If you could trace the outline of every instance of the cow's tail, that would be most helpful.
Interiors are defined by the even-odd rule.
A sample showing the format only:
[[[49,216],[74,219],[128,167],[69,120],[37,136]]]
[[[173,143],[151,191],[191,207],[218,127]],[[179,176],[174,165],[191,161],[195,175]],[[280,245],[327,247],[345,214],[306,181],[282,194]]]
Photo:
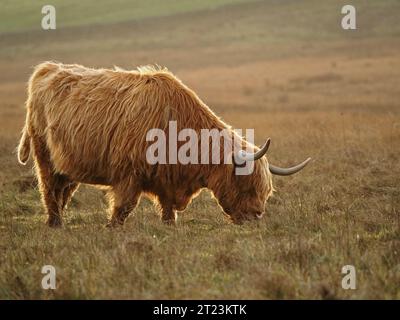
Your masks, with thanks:
[[[23,130],[21,139],[18,148],[18,160],[22,165],[26,164],[29,158],[31,145],[31,138],[28,132],[27,125],[26,123],[25,126]]]
[[[18,148],[18,161],[24,166],[28,161],[31,149],[31,133],[29,129],[32,118],[30,115],[34,107],[32,102],[32,98],[34,95],[34,90],[33,88],[37,85],[41,86],[40,81],[44,78],[49,75],[49,73],[58,69],[57,63],[47,61],[37,65],[29,80],[28,87],[28,98],[26,102],[26,108],[27,112],[25,125],[23,130],[21,139]]]

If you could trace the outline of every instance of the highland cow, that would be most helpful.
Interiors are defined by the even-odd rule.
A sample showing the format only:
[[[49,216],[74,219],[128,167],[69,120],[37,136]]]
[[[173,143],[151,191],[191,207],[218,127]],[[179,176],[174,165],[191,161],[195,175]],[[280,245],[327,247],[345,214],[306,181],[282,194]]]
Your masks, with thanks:
[[[26,121],[18,150],[19,163],[26,164],[32,150],[42,200],[48,216],[47,224],[54,227],[62,225],[62,213],[80,183],[105,186],[109,195],[111,215],[109,226],[122,225],[143,194],[149,197],[160,207],[162,221],[175,223],[178,211],[183,211],[201,189],[206,188],[212,192],[223,211],[235,224],[246,220],[260,218],[264,213],[266,202],[273,190],[271,174],[289,175],[303,169],[309,159],[294,167],[286,169],[272,166],[265,156],[270,140],[260,149],[239,136],[240,145],[248,152],[232,153],[232,164],[149,164],[145,155],[150,142],[146,140],[146,132],[154,128],[167,129],[169,121],[176,121],[178,129],[190,128],[198,132],[203,128],[222,130],[227,129],[235,135],[231,127],[218,118],[198,96],[167,70],[150,67],[142,67],[132,71],[87,68],[79,65],[67,65],[50,62],[38,64],[29,80]],[[253,172],[248,175],[234,175],[234,167],[239,165],[237,160],[254,161]]]

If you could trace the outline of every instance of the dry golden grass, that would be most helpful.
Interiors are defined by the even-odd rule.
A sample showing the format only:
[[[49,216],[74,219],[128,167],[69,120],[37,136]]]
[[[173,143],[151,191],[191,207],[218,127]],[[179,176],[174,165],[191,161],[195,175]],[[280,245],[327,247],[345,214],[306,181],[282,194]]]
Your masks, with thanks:
[[[24,36],[0,39],[7,45],[1,57],[0,93],[0,299],[72,298],[146,298],[302,299],[363,298],[400,299],[400,89],[400,59],[395,35],[380,26],[382,37],[370,28],[371,36],[361,28],[361,37],[350,37],[322,28],[321,35],[309,34],[296,24],[278,34],[280,40],[272,39],[267,27],[277,23],[274,17],[264,18],[268,11],[278,14],[279,5],[268,6],[259,2],[222,8],[225,18],[221,24],[220,12],[209,11],[178,15],[171,20],[158,17],[145,22],[149,33],[160,38],[153,42],[125,24],[113,26],[119,32],[106,31],[105,41],[85,43],[85,33],[61,29],[58,38],[26,55]],[[254,128],[259,143],[269,136],[273,139],[268,157],[274,164],[289,165],[310,155],[314,160],[303,172],[291,177],[275,177],[274,182],[277,191],[268,203],[267,214],[262,221],[238,226],[229,224],[208,193],[204,191],[179,218],[178,227],[163,226],[149,202],[144,199],[122,230],[105,230],[107,204],[101,192],[90,187],[81,187],[67,211],[65,227],[57,230],[47,228],[31,168],[18,166],[14,152],[24,120],[25,82],[33,64],[45,59],[54,59],[91,65],[124,66],[155,62],[168,66],[222,117],[236,128]],[[57,289],[46,291],[41,288],[41,267],[47,263],[57,268]],[[355,265],[357,273],[357,290],[341,289],[341,267],[348,264]],[[365,10],[370,21],[384,10],[381,4],[377,10]],[[170,47],[165,44],[169,35],[164,30],[177,31]],[[400,11],[398,6],[385,13],[388,19]],[[35,44],[41,44],[43,40],[33,32],[31,40]],[[252,37],[235,38],[238,30]],[[138,43],[126,42],[132,32]],[[89,27],[80,27],[90,36],[94,31]],[[224,32],[212,33],[220,24]],[[121,51],[115,49],[115,43],[123,43]],[[250,25],[247,15],[254,17]]]

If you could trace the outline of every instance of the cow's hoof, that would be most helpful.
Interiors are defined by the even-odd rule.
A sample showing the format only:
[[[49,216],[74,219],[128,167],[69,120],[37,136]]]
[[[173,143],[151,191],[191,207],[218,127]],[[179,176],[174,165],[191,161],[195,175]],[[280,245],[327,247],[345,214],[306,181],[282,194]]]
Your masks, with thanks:
[[[119,222],[113,221],[109,221],[105,226],[105,228],[110,229],[114,229],[120,227],[124,226],[122,225],[124,224]]]
[[[115,224],[111,222],[108,222],[105,226],[106,227],[104,228],[111,229],[115,228]]]
[[[58,228],[62,227],[62,220],[59,218],[49,218],[47,222],[47,225],[52,228]]]
[[[167,225],[174,226],[176,226],[176,219],[162,219],[162,222]]]

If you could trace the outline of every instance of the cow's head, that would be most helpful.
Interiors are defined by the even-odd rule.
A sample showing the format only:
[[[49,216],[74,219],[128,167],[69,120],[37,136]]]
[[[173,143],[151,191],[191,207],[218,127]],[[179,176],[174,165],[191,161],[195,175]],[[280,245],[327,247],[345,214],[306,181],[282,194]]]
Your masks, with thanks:
[[[216,188],[212,188],[218,202],[224,211],[231,219],[235,223],[239,224],[247,220],[254,220],[259,219],[264,215],[266,203],[273,191],[272,180],[272,174],[279,175],[291,175],[303,169],[311,159],[311,157],[296,166],[288,168],[281,168],[269,164],[265,156],[270,144],[270,138],[266,143],[260,148],[254,147],[254,152],[246,152],[242,150],[233,155],[233,166],[227,166],[222,170],[221,175],[217,175],[213,183]],[[254,167],[252,173],[248,175],[237,175],[234,168],[247,161],[254,161]]]

